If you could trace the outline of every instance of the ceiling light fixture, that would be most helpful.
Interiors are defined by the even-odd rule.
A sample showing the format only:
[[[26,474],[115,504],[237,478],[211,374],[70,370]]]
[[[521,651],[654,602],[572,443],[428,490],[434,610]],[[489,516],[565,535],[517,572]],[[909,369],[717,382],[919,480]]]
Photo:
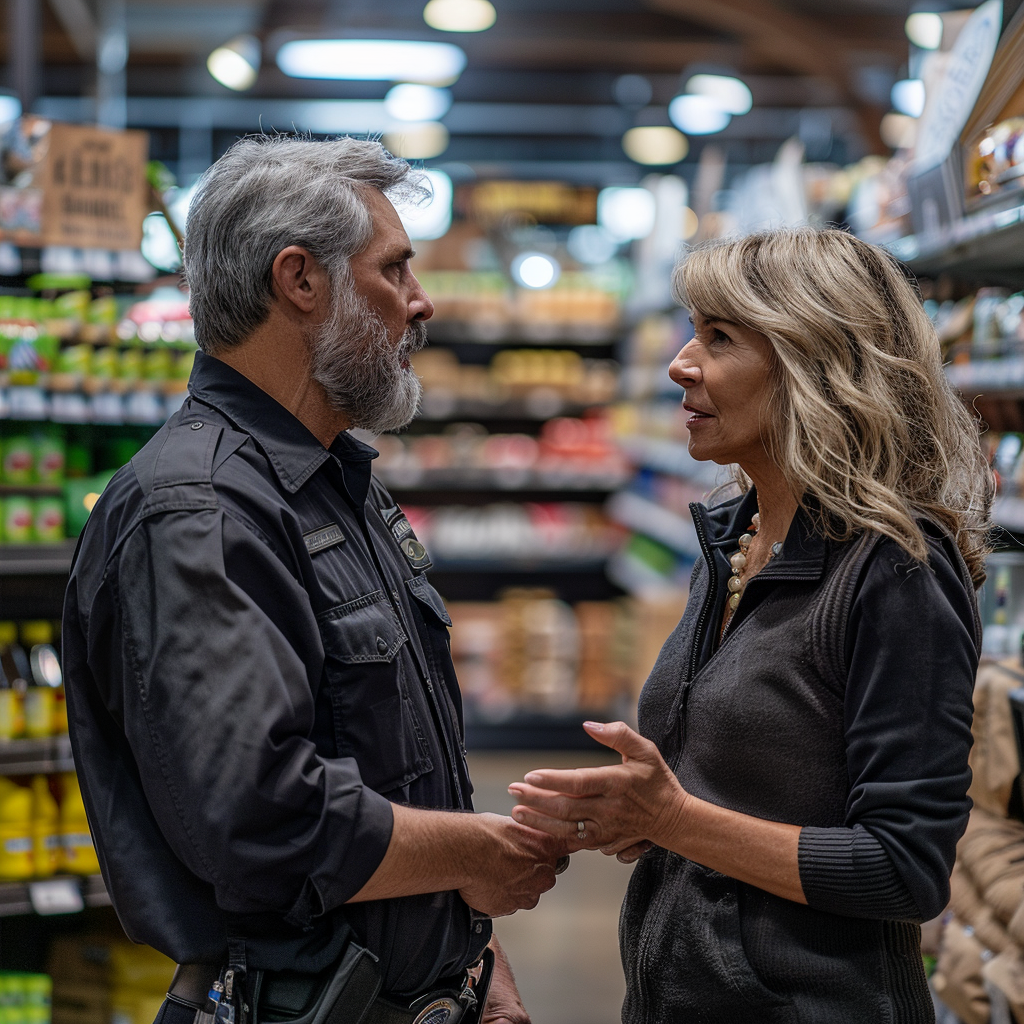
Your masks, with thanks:
[[[385,111],[392,118],[403,121],[435,121],[444,116],[452,105],[452,95],[449,90],[421,84],[403,83],[394,86],[388,92],[384,101]]]
[[[384,133],[382,141],[385,148],[396,156],[409,160],[420,160],[434,158],[444,152],[449,142],[449,133],[443,124],[435,121],[411,123],[396,130]]]
[[[656,200],[654,194],[646,188],[613,186],[599,191],[597,202],[597,217],[599,226],[603,228],[619,243],[647,237],[654,228],[656,217]]]
[[[16,120],[21,116],[22,108],[19,98],[10,91],[0,89],[0,125],[7,124]]]
[[[494,6],[487,0],[429,0],[423,11],[423,18],[427,25],[440,31],[459,32],[481,32],[493,26],[497,16]]]
[[[211,52],[207,60],[207,67],[212,77],[221,84],[235,91],[244,91],[250,89],[256,82],[261,62],[261,45],[259,39],[252,35],[246,34],[236,37]]]
[[[905,22],[905,32],[909,40],[915,45],[922,49],[929,50],[935,50],[940,47],[943,33],[943,22],[940,14],[932,12],[918,12],[910,15]]]
[[[448,43],[416,41],[353,39],[306,39],[287,42],[277,51],[277,63],[282,72],[291,77],[340,80],[400,81],[440,85],[454,82],[465,67],[466,55],[460,48]]]
[[[891,89],[891,101],[893,106],[898,112],[915,118],[920,117],[924,110],[926,97],[924,81],[917,79],[905,79],[896,82]]]
[[[518,255],[513,261],[511,267],[512,276],[517,283],[526,288],[537,290],[549,288],[555,284],[560,276],[561,268],[558,262],[551,256],[538,252],[525,252]]]
[[[731,120],[731,114],[720,105],[716,99],[706,95],[681,94],[677,96],[670,102],[668,110],[669,117],[680,130],[692,135],[704,135],[717,133],[725,128]]]
[[[731,115],[741,115],[750,111],[753,102],[750,88],[742,81],[735,77],[711,74],[698,74],[691,77],[686,85],[686,93],[706,97],[714,102],[724,111]]]
[[[430,169],[423,172],[429,184],[431,194],[428,199],[419,201],[396,201],[395,207],[411,240],[431,240],[439,238],[446,234],[452,221],[453,184],[448,174],[438,169]]]
[[[892,149],[908,149],[914,146],[917,134],[918,122],[915,118],[901,113],[889,112],[882,118],[880,126],[880,135],[884,143]]]
[[[671,126],[639,126],[630,129],[623,135],[622,146],[627,155],[635,162],[646,165],[668,165],[677,163],[685,157],[688,151],[688,144],[684,135]]]

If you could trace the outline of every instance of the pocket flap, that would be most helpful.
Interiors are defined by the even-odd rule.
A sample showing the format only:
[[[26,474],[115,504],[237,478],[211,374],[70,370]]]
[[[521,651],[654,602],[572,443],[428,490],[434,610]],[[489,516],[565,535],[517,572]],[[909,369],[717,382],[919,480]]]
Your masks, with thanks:
[[[418,575],[406,580],[406,584],[413,597],[428,608],[447,626],[452,627],[452,621],[440,595],[424,575]]]
[[[318,617],[325,653],[345,663],[391,662],[407,638],[381,590],[322,612]]]

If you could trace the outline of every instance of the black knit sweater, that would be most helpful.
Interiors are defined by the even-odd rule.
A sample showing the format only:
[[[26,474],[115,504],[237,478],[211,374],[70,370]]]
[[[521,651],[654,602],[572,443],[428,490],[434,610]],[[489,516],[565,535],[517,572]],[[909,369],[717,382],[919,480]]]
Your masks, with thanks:
[[[692,507],[704,554],[695,567],[686,614],[665,645],[640,699],[640,732],[654,740],[686,789],[704,800],[762,818],[800,825],[799,870],[807,905],[787,901],[656,847],[637,864],[623,908],[620,930],[628,990],[622,1018],[627,1024],[773,1022],[926,1024],[934,1019],[921,964],[918,923],[939,914],[948,899],[948,878],[968,813],[971,694],[980,640],[974,592],[954,544],[936,529],[928,529],[929,564],[917,563],[889,539],[867,534],[842,545],[817,537],[805,512],[798,512],[780,556],[752,580],[720,646],[717,642],[729,574],[728,559],[757,506],[752,492],[712,510]]]

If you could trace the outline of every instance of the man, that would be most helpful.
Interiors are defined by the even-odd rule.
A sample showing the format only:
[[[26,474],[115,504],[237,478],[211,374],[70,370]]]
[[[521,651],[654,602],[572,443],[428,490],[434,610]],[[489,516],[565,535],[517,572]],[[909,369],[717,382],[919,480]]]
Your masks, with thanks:
[[[403,427],[416,411],[420,388],[408,359],[423,343],[432,305],[408,266],[413,250],[388,195],[417,191],[407,166],[370,141],[276,138],[239,141],[202,179],[189,215],[185,263],[199,352],[184,406],[105,490],[80,541],[66,599],[64,649],[73,748],[103,873],[121,921],[131,938],[153,945],[182,964],[160,1015],[163,1024],[240,1020],[326,1020],[332,1024],[473,1019],[468,971],[489,947],[496,963],[483,1021],[528,1022],[488,918],[532,906],[553,883],[559,846],[506,817],[468,814],[471,788],[462,745],[461,703],[448,649],[448,612],[423,573],[430,563],[403,513],[369,472],[374,451],[345,432],[355,425],[377,432]]]

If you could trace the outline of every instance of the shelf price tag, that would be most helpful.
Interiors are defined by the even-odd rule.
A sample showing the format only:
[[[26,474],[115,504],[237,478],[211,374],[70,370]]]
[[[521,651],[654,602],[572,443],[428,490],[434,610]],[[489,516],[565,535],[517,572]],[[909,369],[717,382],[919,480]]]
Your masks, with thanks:
[[[30,901],[36,913],[43,916],[74,913],[84,911],[84,899],[78,881],[73,879],[51,879],[29,883],[29,893]]]

